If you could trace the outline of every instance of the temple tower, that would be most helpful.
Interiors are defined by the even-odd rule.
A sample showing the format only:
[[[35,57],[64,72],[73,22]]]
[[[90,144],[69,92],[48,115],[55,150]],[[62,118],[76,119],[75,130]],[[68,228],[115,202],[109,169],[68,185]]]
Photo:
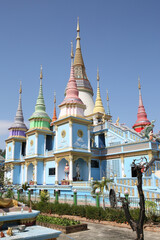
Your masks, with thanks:
[[[25,155],[26,149],[26,134],[27,128],[24,122],[24,120],[22,108],[22,102],[21,98],[22,92],[22,87],[20,82],[19,99],[18,108],[16,114],[14,122],[10,128],[9,127],[10,135],[9,137],[6,141],[6,164],[11,167],[11,171],[8,172],[5,177],[8,177],[6,178],[10,179],[11,183],[18,184],[20,184],[21,168],[19,162],[22,161]],[[16,162],[18,164],[13,164]]]
[[[105,109],[104,109],[100,93],[99,80],[100,80],[99,75],[99,71],[97,68],[97,94],[95,104],[93,111],[93,113],[97,113],[98,112],[106,114],[105,113]]]
[[[137,132],[138,132],[138,133],[142,131],[146,125],[150,125],[151,124],[149,120],[147,118],[147,114],[146,114],[142,99],[141,90],[140,80],[138,77],[138,81],[139,95],[139,103],[137,117],[136,123],[133,125],[133,129]]]
[[[53,126],[54,125],[54,121],[58,120],[57,119],[56,108],[56,92],[54,92],[54,109],[53,114],[52,121],[50,125]]]
[[[29,119],[30,123],[30,128],[27,132],[26,135],[27,139],[26,144],[25,170],[24,177],[25,175],[25,182],[31,182],[35,184],[43,184],[45,185],[46,174],[45,173],[45,155],[47,151],[53,150],[54,141],[53,140],[53,133],[50,129],[50,124],[51,120],[47,113],[46,114],[46,109],[44,101],[42,83],[43,76],[42,73],[42,67],[41,65],[40,78],[40,84],[39,93],[35,107],[35,111]]]
[[[84,111],[84,115],[86,116],[92,114],[93,112],[94,107],[93,94],[93,90],[91,85],[89,81],[87,76],[83,59],[81,50],[80,41],[80,34],[79,36],[80,30],[79,23],[79,19],[78,17],[77,24],[77,28],[76,49],[74,61],[74,74],[79,92],[79,96],[82,101],[86,106],[86,110]]]

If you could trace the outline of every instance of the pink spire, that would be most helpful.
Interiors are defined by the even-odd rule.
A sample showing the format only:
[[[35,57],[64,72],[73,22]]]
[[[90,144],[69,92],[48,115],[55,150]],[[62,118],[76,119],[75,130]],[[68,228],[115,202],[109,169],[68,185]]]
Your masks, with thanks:
[[[63,102],[62,101],[62,105],[64,103],[78,103],[83,104],[83,103],[79,97],[79,93],[77,87],[76,81],[74,77],[74,71],[73,62],[71,65],[70,78],[68,83],[67,86],[66,92],[66,96]]]
[[[139,94],[139,105],[138,110],[136,123],[133,126],[134,130],[138,132],[142,132],[140,131],[143,130],[146,125],[150,125],[151,124],[150,122],[147,118],[147,114],[146,114],[142,99],[141,90],[140,79],[138,79],[139,83],[138,82]]]
[[[54,125],[54,121],[58,120],[57,119],[56,110],[56,93],[54,91],[54,109],[52,121],[50,125],[53,126]]]

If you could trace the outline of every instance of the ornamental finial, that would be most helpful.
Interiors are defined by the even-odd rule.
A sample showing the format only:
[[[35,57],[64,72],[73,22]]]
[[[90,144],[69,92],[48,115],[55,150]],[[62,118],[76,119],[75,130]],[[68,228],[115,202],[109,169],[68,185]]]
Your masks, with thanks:
[[[21,95],[22,91],[22,85],[20,80],[20,87],[19,92]]]
[[[73,46],[73,42],[71,40],[71,57],[72,61],[74,57]]]
[[[56,102],[56,92],[54,90],[54,105]]]
[[[97,80],[98,82],[100,78],[99,75],[99,70],[97,66]]]
[[[40,75],[40,79],[43,79],[42,68],[42,64],[41,66]]]
[[[107,90],[107,101],[109,101],[108,90],[107,88],[106,92]]]
[[[79,17],[77,17],[77,32],[80,32],[79,19]]]
[[[141,89],[140,78],[138,75],[138,88]]]

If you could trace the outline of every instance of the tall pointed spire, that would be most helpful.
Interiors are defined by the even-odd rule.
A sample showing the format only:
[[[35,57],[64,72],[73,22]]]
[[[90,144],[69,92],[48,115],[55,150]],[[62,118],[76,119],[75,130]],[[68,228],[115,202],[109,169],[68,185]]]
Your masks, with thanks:
[[[84,113],[86,116],[92,114],[93,112],[94,105],[93,96],[93,90],[91,85],[89,81],[87,76],[83,59],[81,50],[80,37],[80,31],[79,18],[78,16],[77,23],[77,31],[76,44],[76,48],[74,60],[74,76],[76,80],[77,86],[77,88],[79,92],[79,96],[82,101],[86,106],[86,109]]]
[[[79,97],[79,90],[78,92],[76,81],[74,75],[73,57],[72,50],[72,43],[71,46],[71,63],[70,78],[68,82],[66,90],[66,94],[65,98],[61,104],[59,106],[61,110],[60,111],[60,118],[69,115],[80,116],[84,116],[84,110],[86,107],[83,103],[81,99]]]
[[[76,41],[77,39],[76,46],[76,50],[74,62],[74,65],[78,65],[77,64],[82,66],[84,69],[84,64],[82,55],[81,51],[80,40],[80,31],[79,20],[79,16],[77,19],[77,34]]]
[[[107,115],[110,115],[110,111],[109,102],[108,89],[107,91]]]
[[[35,107],[35,111],[32,115],[29,120],[31,121],[30,124],[30,128],[37,127],[39,127],[43,128],[44,127],[48,128],[50,127],[49,124],[51,120],[46,112],[46,110],[43,94],[42,80],[43,78],[42,70],[42,66],[41,64],[40,75],[40,84],[39,93]],[[40,120],[39,121],[38,123],[37,120],[34,119],[42,119]],[[46,123],[47,122],[49,123]]]
[[[138,81],[139,97],[139,105],[138,110],[136,123],[133,125],[133,129],[138,132],[141,132],[144,128],[146,125],[150,125],[151,124],[149,120],[147,118],[147,114],[146,114],[142,99],[141,88],[140,79],[138,76]]]
[[[55,120],[56,121],[57,120],[56,109],[56,92],[54,92],[54,109],[52,121],[50,125],[53,126]]]
[[[22,87],[21,83],[20,81],[19,97],[18,107],[17,110],[14,122],[10,128],[9,127],[10,132],[10,136],[25,136],[25,132],[27,131],[27,128],[25,124],[24,125],[24,120],[22,108],[22,99],[21,101]]]
[[[97,94],[95,104],[93,111],[93,113],[102,112],[100,113],[105,113],[105,112],[101,98],[100,92],[99,81],[100,80],[99,75],[99,69],[97,69]]]

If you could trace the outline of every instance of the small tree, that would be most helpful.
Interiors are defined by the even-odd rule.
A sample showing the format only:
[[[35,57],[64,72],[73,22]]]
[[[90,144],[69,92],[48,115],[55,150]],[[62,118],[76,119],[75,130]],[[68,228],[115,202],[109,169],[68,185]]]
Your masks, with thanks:
[[[4,166],[6,165],[2,164],[0,166],[0,184],[3,188],[5,184],[6,186],[8,183],[9,181],[10,183],[10,179],[6,178],[5,180],[4,175],[4,174],[11,171],[12,169],[13,171],[13,167],[9,166]]]
[[[95,195],[96,191],[96,189],[99,189],[100,193],[99,191],[99,195],[102,195],[103,199],[103,209],[105,209],[105,189],[108,190],[108,183],[113,181],[109,179],[108,179],[104,177],[103,177],[102,181],[97,181],[99,180],[93,181],[92,186],[92,190],[91,194],[94,195]]]
[[[44,203],[47,203],[49,200],[49,195],[47,191],[43,190],[41,190],[40,197],[40,201]]]
[[[132,164],[137,173],[137,178],[138,182],[137,187],[139,195],[140,200],[139,205],[140,205],[140,209],[139,218],[137,222],[134,220],[130,214],[129,209],[129,202],[127,198],[121,198],[122,206],[124,210],[126,218],[131,227],[133,231],[136,231],[137,236],[136,240],[144,240],[144,235],[143,228],[145,217],[145,205],[144,194],[142,188],[142,174],[148,169],[149,165],[147,162],[147,159],[144,157],[140,159],[139,163],[136,164],[136,161],[138,160],[134,160]]]

